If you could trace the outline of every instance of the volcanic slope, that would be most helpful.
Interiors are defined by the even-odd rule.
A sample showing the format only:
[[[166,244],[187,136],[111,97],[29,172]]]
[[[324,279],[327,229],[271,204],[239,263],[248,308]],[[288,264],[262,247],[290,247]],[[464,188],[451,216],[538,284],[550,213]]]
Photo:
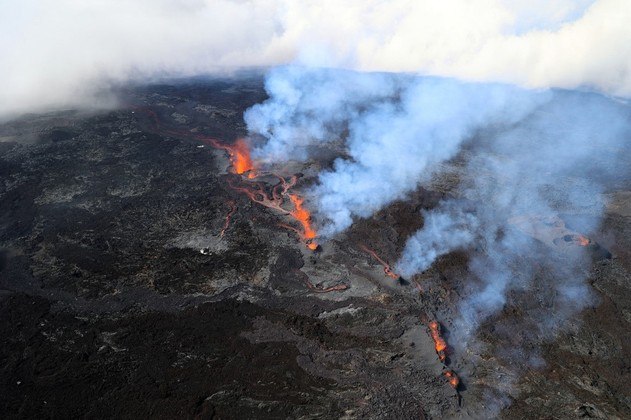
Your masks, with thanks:
[[[482,416],[489,401],[512,400],[503,417],[580,417],[623,418],[631,416],[629,331],[631,320],[630,268],[631,244],[626,233],[631,230],[631,185],[612,192],[604,230],[591,234],[593,239],[607,244],[615,258],[596,259],[589,280],[601,299],[556,340],[534,339],[533,345],[543,344],[541,367],[526,370],[510,390],[501,389],[502,360],[493,355],[499,339],[493,332],[493,320],[510,326],[515,305],[484,325],[480,335],[488,349],[475,355],[450,342],[450,323],[456,313],[469,255],[460,251],[441,257],[431,269],[414,279],[399,279],[388,264],[397,260],[408,237],[424,223],[419,210],[433,208],[450,193],[449,180],[457,178],[457,165],[430,189],[420,189],[404,202],[395,203],[368,219],[358,221],[350,230],[312,250],[305,238],[307,217],[288,196],[280,210],[254,202],[238,188],[259,182],[270,198],[280,179],[270,173],[253,180],[235,172],[228,151],[216,144],[230,145],[246,134],[241,113],[266,97],[259,76],[235,79],[183,81],[126,89],[120,109],[95,112],[68,111],[26,116],[0,125],[0,314],[0,412],[3,418],[50,417],[255,418],[465,418]],[[300,198],[329,160],[290,164],[274,172],[286,180],[297,175],[290,192]],[[514,303],[547,306],[552,302],[527,303],[527,296],[514,296]],[[436,353],[435,330],[448,346]],[[452,373],[461,379],[454,389],[450,382]]]

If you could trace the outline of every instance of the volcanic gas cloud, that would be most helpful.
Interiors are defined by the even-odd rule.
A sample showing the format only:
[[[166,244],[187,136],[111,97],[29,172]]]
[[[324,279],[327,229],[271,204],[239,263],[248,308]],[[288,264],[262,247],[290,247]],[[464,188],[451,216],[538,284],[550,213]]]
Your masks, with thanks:
[[[332,238],[352,226],[355,220],[368,217],[397,200],[404,200],[420,186],[431,190],[433,181],[448,170],[457,175],[447,198],[438,207],[422,211],[423,227],[409,238],[394,269],[369,249],[363,248],[382,264],[387,275],[394,278],[395,271],[410,279],[430,268],[436,259],[455,250],[467,251],[469,268],[451,330],[457,346],[475,345],[477,329],[510,302],[508,295],[514,290],[528,290],[535,302],[554,291],[554,313],[534,306],[523,311],[522,335],[538,336],[537,324],[553,330],[592,300],[585,280],[589,261],[582,249],[591,243],[584,235],[597,230],[604,205],[600,193],[613,182],[630,174],[622,159],[602,162],[594,158],[602,150],[620,149],[631,135],[627,106],[598,95],[548,89],[532,90],[501,84],[464,82],[451,79],[287,66],[271,70],[265,84],[270,99],[249,109],[244,116],[250,130],[267,141],[253,152],[257,157],[274,162],[311,160],[311,151],[342,139],[345,151],[319,174],[317,184],[308,192],[319,220],[319,235]],[[570,239],[561,254],[540,235],[527,234],[528,229],[516,229],[511,219],[538,220],[560,218],[562,214],[579,214],[589,207],[590,217],[574,220]],[[446,346],[436,322],[429,327],[441,360]],[[527,366],[528,351],[505,351],[504,354],[522,354]],[[543,241],[556,252],[541,250]],[[452,384],[460,381],[451,373],[447,374]],[[544,282],[546,286],[530,287],[534,282]]]

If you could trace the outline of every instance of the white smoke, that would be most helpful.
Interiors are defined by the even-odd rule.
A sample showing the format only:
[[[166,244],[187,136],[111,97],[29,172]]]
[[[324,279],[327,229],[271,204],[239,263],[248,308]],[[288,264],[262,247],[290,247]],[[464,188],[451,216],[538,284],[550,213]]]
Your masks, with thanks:
[[[623,152],[631,147],[631,123],[628,118],[631,108],[597,95],[572,92],[554,92],[551,100],[540,104],[532,114],[509,129],[487,133],[483,142],[472,143],[469,151],[472,155],[462,176],[467,180],[456,193],[467,200],[451,200],[427,214],[425,226],[408,241],[399,265],[408,275],[424,271],[436,257],[467,245],[467,241],[461,241],[461,231],[451,226],[462,226],[463,210],[468,210],[467,231],[485,251],[475,253],[469,270],[480,281],[469,289],[468,297],[462,306],[462,320],[459,331],[470,331],[504,305],[508,291],[529,287],[533,279],[532,266],[545,265],[547,278],[541,292],[532,291],[534,299],[540,292],[555,296],[555,312],[541,319],[540,325],[547,327],[555,326],[570,314],[581,309],[591,296],[585,283],[589,259],[577,245],[568,255],[554,248],[554,244],[549,241],[543,255],[540,249],[542,245],[519,230],[513,221],[515,217],[530,218],[537,229],[546,230],[539,220],[559,220],[559,214],[571,219],[572,229],[588,235],[598,229],[604,208],[602,193],[607,189],[628,180],[631,174]],[[434,243],[426,238],[442,238]],[[419,246],[418,238],[424,238],[423,246]]]
[[[456,249],[467,248],[476,240],[475,234],[478,229],[478,220],[473,214],[465,212],[463,208],[458,206],[457,202],[449,203],[453,208],[449,211],[444,210],[440,212],[423,212],[424,220],[424,228],[408,239],[405,252],[397,265],[397,272],[403,276],[408,277],[428,269],[438,257]]]
[[[587,86],[616,95],[631,95],[631,3],[625,0],[482,0],[410,1],[351,0],[344,2],[329,0],[150,0],[126,1],[122,0],[54,1],[21,0],[0,2],[0,115],[56,106],[74,106],[95,100],[94,95],[111,84],[160,76],[176,76],[223,71],[252,66],[269,66],[301,60],[306,64],[369,71],[410,72],[489,82],[506,82],[532,87],[574,87]]]
[[[576,246],[562,249],[555,241],[563,238],[529,235],[527,231],[553,229],[540,222],[570,220],[572,231],[590,235],[598,230],[604,207],[602,192],[630,180],[631,170],[626,159],[631,143],[631,108],[624,102],[592,93],[556,90],[527,90],[509,85],[465,82],[444,78],[358,73],[302,67],[283,67],[272,70],[267,79],[268,100],[245,113],[249,127],[268,140],[256,153],[274,161],[306,158],[313,147],[342,138],[345,149],[330,168],[320,172],[317,184],[308,192],[323,235],[334,235],[349,227],[355,219],[367,217],[422,186],[427,187],[433,174],[440,176],[441,164],[459,155],[451,164],[459,168],[460,183],[451,192],[455,197],[422,214],[424,227],[410,237],[394,270],[409,277],[428,269],[439,256],[464,248],[469,259],[468,270],[458,294],[462,297],[451,335],[460,346],[478,345],[475,332],[507,305],[518,306],[521,320],[493,319],[498,347],[510,342],[517,328],[522,346],[504,346],[502,353],[509,355],[512,379],[518,376],[519,367],[539,362],[534,345],[544,337],[551,339],[564,321],[594,300],[585,280],[589,273],[589,249]],[[510,387],[510,381],[498,383],[498,389]]]
[[[307,157],[308,146],[346,137],[346,158],[339,158],[334,162],[333,169],[320,173],[318,185],[312,193],[316,201],[321,222],[320,234],[329,236],[348,228],[355,217],[368,217],[389,203],[402,198],[430,176],[433,166],[455,156],[462,142],[478,128],[490,124],[511,124],[522,118],[548,96],[544,91],[537,95],[532,92],[506,85],[465,83],[450,79],[404,77],[390,74],[372,74],[289,66],[275,69],[268,75],[267,88],[271,99],[246,111],[245,118],[250,130],[266,137],[268,141],[256,154],[260,157],[274,161]]]

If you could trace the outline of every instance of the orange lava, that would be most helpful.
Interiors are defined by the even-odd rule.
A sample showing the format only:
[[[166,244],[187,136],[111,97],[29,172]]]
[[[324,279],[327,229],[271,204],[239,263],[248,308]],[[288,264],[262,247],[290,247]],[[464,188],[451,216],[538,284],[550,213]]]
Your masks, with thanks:
[[[303,207],[303,199],[295,194],[288,194],[288,190],[296,184],[298,177],[294,175],[288,178],[269,173],[265,174],[277,177],[280,182],[270,188],[265,182],[254,181],[262,175],[257,172],[257,167],[251,156],[249,146],[245,139],[238,139],[232,144],[227,144],[203,134],[184,131],[170,128],[162,124],[155,111],[140,107],[132,107],[133,110],[145,113],[150,117],[154,131],[176,137],[191,138],[218,149],[225,150],[229,156],[233,172],[239,175],[245,175],[249,181],[242,182],[237,185],[233,179],[228,179],[229,185],[234,189],[247,195],[252,201],[291,217],[301,224],[302,232],[294,227],[282,224],[282,226],[292,229],[304,240],[309,249],[315,250],[319,247],[315,239],[317,235],[311,223],[311,217],[309,211]],[[233,215],[236,210],[236,204],[229,202],[230,209],[223,228],[220,233],[220,237],[224,236]],[[290,211],[283,208],[286,195],[288,195],[291,201],[294,209]]]
[[[430,333],[433,340],[435,344],[435,349],[441,361],[444,361],[446,358],[445,350],[447,349],[447,345],[446,341],[442,338],[441,333],[441,327],[439,323],[434,320],[429,323]]]
[[[230,152],[234,169],[237,174],[243,174],[249,171],[254,171],[254,166],[250,154],[249,148],[246,142],[242,139],[238,139],[235,143],[233,148]],[[249,178],[253,178],[254,174],[251,172],[248,175]]]
[[[460,381],[457,375],[453,371],[449,370],[444,372],[445,377],[447,377],[451,386],[455,389],[457,389],[460,382]]]
[[[254,171],[255,167],[251,157],[249,147],[247,143],[244,139],[238,139],[231,145],[222,143],[213,139],[208,140],[212,145],[214,147],[219,148],[227,151],[233,168],[235,173],[242,175],[247,173],[247,177],[251,179],[257,177]]]
[[[578,235],[578,236],[576,239],[576,240],[580,246],[587,246],[590,244],[590,240],[586,237],[582,235]]]
[[[232,179],[228,181],[230,186],[234,189],[245,194],[254,202],[275,210],[283,214],[289,215],[291,213],[283,208],[284,196],[287,192],[296,182],[296,178],[295,176],[286,181],[284,178],[279,177],[280,182],[271,188],[271,194],[268,193],[265,183],[261,182],[245,183],[241,185],[235,185]]]
[[[287,224],[281,223],[279,225],[294,231],[299,235],[309,249],[315,250],[319,247],[316,241],[317,234],[311,222],[311,217],[310,213],[303,205],[304,200],[298,194],[289,194],[288,190],[296,184],[297,177],[293,176],[288,179],[275,175],[279,179],[279,183],[273,186],[269,192],[265,183],[261,182],[248,182],[241,185],[236,185],[231,181],[229,181],[231,187],[236,190],[245,194],[254,202],[275,210],[280,213],[289,216],[299,222],[302,228],[301,230]],[[293,210],[288,210],[284,207],[286,195],[288,196],[293,206]]]
[[[316,236],[316,233],[311,224],[311,216],[309,211],[303,207],[304,200],[296,194],[289,194],[289,197],[294,206],[294,210],[290,213],[296,220],[300,222],[303,228],[303,237],[309,249],[314,250],[319,246],[315,240]]]
[[[384,268],[384,272],[387,276],[392,278],[396,280],[400,278],[400,276],[393,271],[388,263],[379,257],[374,251],[367,247],[363,245],[359,246],[366,252],[373,256]]]

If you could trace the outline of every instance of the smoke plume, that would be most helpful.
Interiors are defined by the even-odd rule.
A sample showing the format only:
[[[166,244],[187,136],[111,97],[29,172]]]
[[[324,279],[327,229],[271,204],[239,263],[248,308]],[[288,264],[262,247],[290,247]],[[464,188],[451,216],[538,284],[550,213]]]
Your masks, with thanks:
[[[330,169],[322,171],[309,194],[323,236],[333,236],[351,226],[355,219],[367,217],[420,187],[431,188],[432,177],[440,177],[444,167],[456,168],[460,182],[451,190],[451,197],[423,215],[424,226],[410,237],[394,270],[408,278],[429,269],[437,258],[455,250],[469,251],[468,272],[452,336],[460,346],[477,345],[475,331],[507,305],[521,305],[520,336],[538,342],[543,335],[550,340],[565,320],[595,300],[585,282],[591,264],[587,249],[573,242],[580,232],[589,235],[598,231],[604,209],[603,192],[629,179],[629,165],[625,158],[631,139],[630,107],[624,102],[593,93],[549,89],[533,90],[503,84],[473,83],[443,78],[364,73],[293,66],[274,69],[267,78],[268,100],[245,113],[249,128],[267,140],[256,152],[260,158],[276,161],[307,158],[318,146],[336,139],[342,141],[345,147]],[[538,362],[536,352],[508,346],[502,350],[513,361],[518,356],[522,366]],[[496,335],[509,344],[515,328],[495,322]],[[510,380],[497,386],[510,387]]]
[[[289,66],[274,69],[267,78],[269,100],[248,110],[244,116],[250,130],[266,137],[269,141],[256,153],[260,157],[274,161],[306,158],[310,146],[345,137],[347,157],[336,159],[332,169],[319,174],[319,184],[313,192],[323,222],[320,231],[325,236],[335,234],[349,227],[354,217],[366,217],[415,189],[421,181],[428,180],[434,166],[454,156],[462,143],[478,128],[488,124],[511,124],[518,121],[548,96],[545,92],[538,94],[508,85],[463,83],[452,79],[424,78],[386,74],[373,74]]]

